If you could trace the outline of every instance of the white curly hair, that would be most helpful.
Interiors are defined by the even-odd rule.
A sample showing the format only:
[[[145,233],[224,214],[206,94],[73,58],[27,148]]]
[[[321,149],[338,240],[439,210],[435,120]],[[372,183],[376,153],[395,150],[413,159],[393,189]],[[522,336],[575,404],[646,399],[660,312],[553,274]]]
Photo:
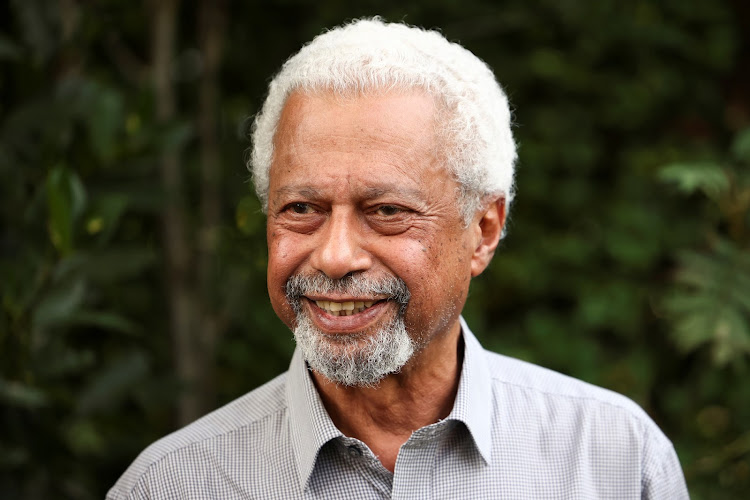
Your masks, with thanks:
[[[385,23],[378,17],[357,20],[319,35],[288,60],[270,83],[267,97],[260,112],[256,115],[252,130],[252,152],[249,164],[257,193],[265,212],[268,206],[269,172],[274,152],[274,137],[284,105],[292,92],[314,93],[329,92],[345,97],[359,96],[369,93],[420,90],[433,97],[438,107],[437,129],[442,147],[439,156],[460,185],[459,205],[464,221],[468,224],[487,197],[504,197],[506,212],[513,197],[514,166],[517,155],[511,129],[511,115],[507,98],[488,66],[469,51],[456,43],[449,42],[438,32],[396,23]]]

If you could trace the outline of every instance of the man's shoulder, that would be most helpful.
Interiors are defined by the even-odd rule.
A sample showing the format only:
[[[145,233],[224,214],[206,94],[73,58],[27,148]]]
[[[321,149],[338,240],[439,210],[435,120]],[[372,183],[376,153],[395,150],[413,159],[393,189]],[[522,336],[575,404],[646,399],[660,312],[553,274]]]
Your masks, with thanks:
[[[208,444],[244,430],[263,424],[268,420],[285,412],[287,408],[285,392],[287,373],[284,373],[263,385],[199,419],[183,428],[164,437],[147,447],[134,461],[108,493],[107,499],[123,499],[127,497],[150,468],[177,454],[186,453],[193,447]]]
[[[642,408],[625,396],[537,365],[484,350],[493,392],[495,423],[493,433],[498,467],[514,468],[520,474],[525,474],[525,466],[533,463],[537,470],[552,475],[564,469],[575,471],[576,479],[593,481],[582,485],[598,491],[597,497],[618,497],[624,485],[629,485],[634,495],[640,494],[645,498],[688,498],[678,458],[670,441]]]
[[[608,411],[624,414],[641,422],[650,423],[651,419],[639,405],[624,395],[612,391],[532,363],[485,350],[492,380],[495,385],[502,387],[505,391],[531,398],[537,398],[551,404],[561,404],[578,407],[584,410]]]

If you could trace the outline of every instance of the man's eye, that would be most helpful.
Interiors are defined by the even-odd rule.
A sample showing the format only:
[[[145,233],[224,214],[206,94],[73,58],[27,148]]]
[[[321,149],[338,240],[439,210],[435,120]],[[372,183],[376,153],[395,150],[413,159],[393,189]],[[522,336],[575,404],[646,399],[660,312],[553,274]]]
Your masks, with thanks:
[[[378,207],[376,211],[377,215],[387,217],[391,217],[403,211],[398,207],[391,205],[384,205],[379,207]]]
[[[313,212],[313,208],[309,204],[303,203],[293,203],[288,206],[287,209],[296,214],[308,214]]]

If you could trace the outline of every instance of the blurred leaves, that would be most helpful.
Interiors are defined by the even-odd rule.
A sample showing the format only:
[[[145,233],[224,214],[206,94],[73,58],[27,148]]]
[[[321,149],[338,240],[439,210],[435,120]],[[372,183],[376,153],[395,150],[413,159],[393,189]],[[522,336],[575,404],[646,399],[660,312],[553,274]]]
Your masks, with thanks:
[[[697,164],[674,164],[663,168],[660,172],[661,179],[678,185],[683,194],[691,194],[700,190],[711,203],[705,208],[716,207],[720,215],[707,237],[708,247],[702,251],[686,250],[679,253],[673,288],[664,301],[665,310],[673,326],[673,336],[678,346],[687,353],[705,344],[710,344],[714,363],[720,366],[745,360],[750,353],[750,186],[740,173],[749,167],[745,154],[750,142],[750,128],[737,134],[724,167],[717,162]]]
[[[83,280],[79,279],[64,282],[55,287],[49,289],[41,298],[38,304],[34,309],[32,317],[32,324],[37,328],[41,328],[57,324],[68,320],[76,310],[80,307],[84,300],[85,294],[85,284]]]
[[[47,404],[47,399],[44,393],[38,389],[24,385],[18,382],[13,382],[5,381],[0,379],[0,401],[7,405],[28,408],[36,408]]]
[[[732,147],[732,152],[734,159],[740,162],[744,162],[745,166],[750,166],[750,128],[747,128],[738,133],[733,142]]]
[[[48,226],[51,240],[54,246],[63,254],[68,254],[73,250],[74,242],[74,225],[82,214],[86,203],[86,195],[79,177],[74,173],[62,166],[58,166],[52,169],[48,174],[46,182],[49,212],[49,221]]]
[[[750,358],[750,179],[747,174],[750,163],[750,127],[736,133],[728,153],[717,153],[718,160],[696,164],[673,164],[660,170],[660,179],[677,185],[682,193],[687,195],[702,194],[706,198],[692,197],[701,210],[704,235],[694,246],[677,251],[672,287],[665,295],[662,303],[664,315],[671,327],[672,339],[683,353],[709,352],[712,365],[724,370],[713,374],[723,375],[728,384],[744,385],[747,363]],[[727,395],[732,393],[724,387],[712,389],[709,401],[713,403],[701,409],[697,416],[697,430],[707,442],[718,445],[702,447],[699,456],[686,466],[687,478],[718,477],[721,490],[742,490],[750,480],[750,465],[747,460],[750,447],[746,422],[749,407],[747,399],[738,400]],[[709,367],[702,367],[696,374],[708,380],[713,378]],[[735,416],[724,404],[733,399]],[[734,378],[725,371],[729,367],[733,368]]]
[[[124,104],[122,94],[115,89],[104,86],[92,80],[71,77],[64,79],[58,89],[58,98],[68,103],[75,116],[79,117],[84,125],[89,136],[89,143],[93,152],[101,163],[105,165],[113,159],[118,152],[120,131],[124,128]]]
[[[747,251],[736,248],[731,242],[719,240],[716,244],[715,251],[709,254],[685,251],[681,254],[678,263],[679,267],[675,277],[676,288],[667,297],[665,304],[666,310],[674,321],[674,339],[684,352],[689,352],[704,344],[712,344],[714,362],[720,366],[750,354],[750,255]]]
[[[100,371],[97,378],[84,388],[78,399],[75,411],[84,414],[114,409],[122,400],[129,391],[148,374],[148,366],[144,353],[133,351],[116,357],[104,370]]]
[[[662,180],[672,182],[676,184],[680,191],[686,194],[691,194],[699,190],[716,202],[725,195],[729,189],[730,182],[726,174],[717,164],[709,162],[704,163],[681,163],[669,165],[660,170],[659,175]]]

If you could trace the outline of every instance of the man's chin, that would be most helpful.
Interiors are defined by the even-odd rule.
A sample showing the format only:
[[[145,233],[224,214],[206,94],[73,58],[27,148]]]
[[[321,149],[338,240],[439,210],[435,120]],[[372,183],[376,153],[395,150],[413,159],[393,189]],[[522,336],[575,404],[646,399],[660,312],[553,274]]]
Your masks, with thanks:
[[[346,335],[326,334],[314,326],[309,317],[303,313],[298,316],[297,326],[294,331],[296,341],[306,361],[314,371],[333,382],[343,385],[369,387],[376,385],[387,375],[398,372],[409,360],[415,352],[415,345],[406,331],[402,318],[398,317],[389,324],[373,332],[354,332]]]

